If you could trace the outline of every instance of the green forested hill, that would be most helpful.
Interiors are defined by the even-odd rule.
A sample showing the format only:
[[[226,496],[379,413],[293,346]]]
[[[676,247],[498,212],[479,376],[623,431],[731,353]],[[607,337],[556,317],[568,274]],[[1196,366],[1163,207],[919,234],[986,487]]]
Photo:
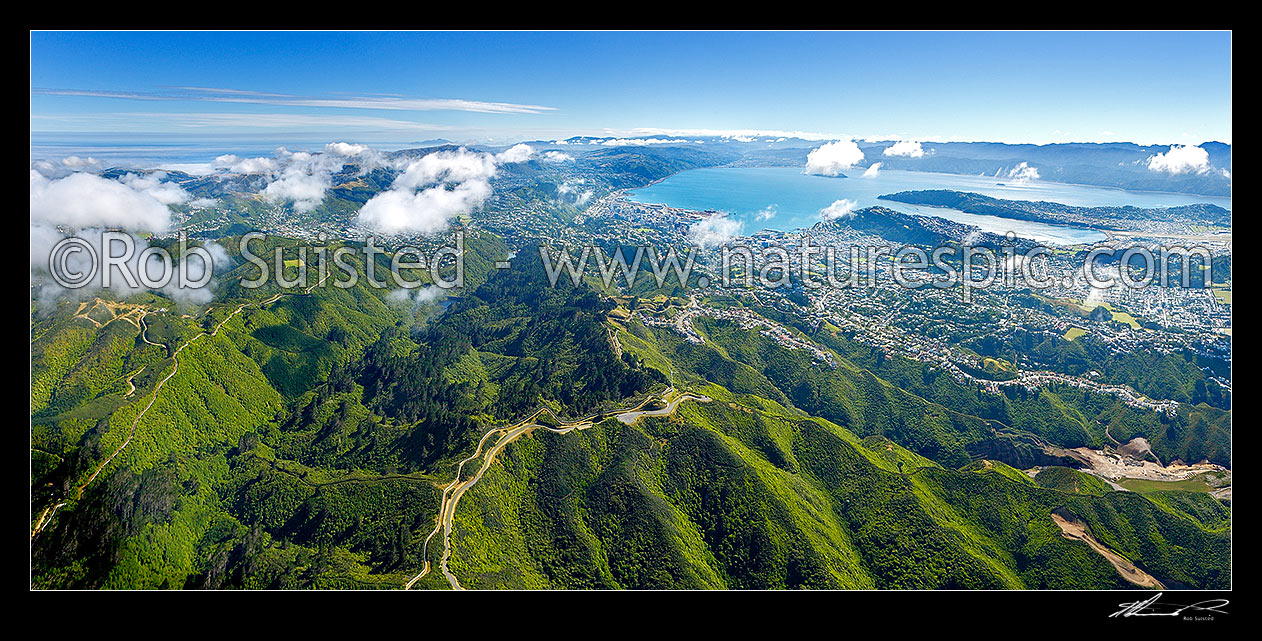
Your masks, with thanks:
[[[605,319],[615,305],[586,286],[546,287],[534,248],[523,250],[509,271],[488,268],[507,252],[500,239],[484,235],[470,244],[471,284],[443,313],[394,303],[385,289],[323,287],[261,304],[279,291],[223,288],[205,314],[152,313],[169,303],[153,296],[84,309],[74,303],[32,312],[32,521],[55,515],[33,542],[33,586],[159,588],[400,587],[424,565],[421,542],[434,526],[441,490],[482,433],[546,405],[562,416],[583,416],[663,388],[670,373],[679,386],[714,399],[681,404],[675,414],[627,425],[612,419],[567,435],[540,431],[507,447],[457,509],[450,567],[467,587],[990,588],[1129,587],[1106,561],[1084,544],[1064,538],[1049,514],[1058,509],[1083,521],[1098,540],[1170,586],[1228,587],[1231,512],[1206,494],[1113,492],[1072,470],[1045,469],[1036,482],[999,461],[978,461],[978,448],[998,438],[1040,438],[1063,445],[1098,442],[1102,429],[1094,418],[1119,410],[1049,390],[1034,398],[983,397],[892,361],[875,361],[841,337],[818,337],[840,355],[836,369],[724,321],[697,321],[708,342],[697,346],[632,320],[618,331]],[[435,571],[420,586],[446,586]]]
[[[651,419],[633,427],[609,420],[596,429],[566,435],[544,434],[515,446],[473,492],[458,514],[451,566],[466,587],[555,588],[608,587],[639,588],[1128,588],[1109,563],[1083,544],[1063,538],[1049,514],[1059,507],[1085,520],[1114,549],[1162,580],[1206,587],[1228,585],[1229,534],[1204,528],[1183,512],[1165,509],[1135,494],[1115,492],[1101,497],[1060,492],[1003,476],[946,469],[879,438],[860,440],[833,423],[803,416],[765,400],[749,399],[710,385],[703,389],[715,402],[683,405],[676,417]],[[1223,515],[1227,510],[1204,494],[1195,503]]]

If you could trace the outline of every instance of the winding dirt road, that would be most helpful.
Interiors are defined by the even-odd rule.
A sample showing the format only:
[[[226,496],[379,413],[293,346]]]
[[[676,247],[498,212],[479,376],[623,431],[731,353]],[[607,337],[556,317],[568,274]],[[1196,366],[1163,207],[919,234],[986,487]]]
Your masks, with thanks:
[[[85,488],[128,446],[135,436],[138,426],[145,415],[155,403],[159,393],[165,385],[179,370],[179,361],[177,357],[186,347],[204,336],[215,337],[223,326],[247,307],[263,307],[293,293],[279,293],[263,301],[255,303],[242,303],[210,332],[203,331],[179,346],[170,356],[175,365],[171,372],[157,383],[149,402],[137,415],[134,419],[127,437],[103,462],[98,465],[88,479],[76,487],[75,500],[81,497]],[[31,533],[32,540],[51,522],[57,510],[69,502],[67,498],[44,510]],[[147,325],[143,319],[152,312],[146,310],[139,315],[140,338],[147,344],[164,347],[164,345],[149,340],[146,335]],[[302,291],[301,295],[310,294],[313,289],[321,285],[328,277],[327,275],[314,284]]]
[[[430,572],[431,566],[428,557],[428,546],[432,538],[442,531],[444,547],[440,562],[440,570],[453,589],[463,589],[458,580],[449,570],[448,564],[451,554],[451,532],[456,509],[461,497],[480,480],[499,453],[511,443],[538,428],[561,434],[587,429],[611,416],[606,412],[571,421],[560,420],[550,408],[545,407],[537,410],[524,419],[510,426],[488,431],[479,441],[474,453],[459,462],[455,479],[443,489],[435,528],[424,540],[422,556],[424,563],[422,570],[404,585],[404,590],[409,589]],[[661,400],[666,403],[664,407],[652,410],[642,410],[653,398],[646,398],[634,407],[611,415],[629,426],[645,416],[662,416],[672,414],[682,401],[710,402],[709,397],[684,393],[670,398],[676,393],[671,387],[662,396]],[[483,461],[477,472],[466,481],[460,482],[464,464],[482,457]],[[544,412],[561,426],[555,427],[534,423]],[[497,434],[501,436],[483,456],[483,449],[489,438]]]

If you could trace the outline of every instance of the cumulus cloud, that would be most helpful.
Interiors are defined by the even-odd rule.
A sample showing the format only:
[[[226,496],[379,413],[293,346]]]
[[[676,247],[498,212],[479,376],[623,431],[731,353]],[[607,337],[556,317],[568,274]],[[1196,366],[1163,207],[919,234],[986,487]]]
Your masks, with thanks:
[[[884,156],[891,157],[908,157],[917,158],[925,156],[920,142],[916,141],[899,141],[882,151]]]
[[[157,165],[156,169],[179,172],[195,176],[204,176],[214,174],[217,170],[210,161],[203,163],[164,163]]]
[[[164,262],[157,255],[149,255],[145,263],[141,266],[141,253],[149,246],[149,242],[135,234],[123,232],[129,239],[134,250],[123,263],[125,272],[135,279],[134,283],[128,281],[118,267],[112,267],[109,288],[103,288],[100,274],[95,276],[79,289],[65,289],[47,275],[48,257],[53,246],[65,236],[51,226],[32,226],[31,247],[32,260],[31,271],[32,282],[40,285],[39,299],[40,305],[52,305],[61,300],[84,300],[108,291],[116,297],[123,298],[145,292],[153,292],[163,296],[177,304],[203,305],[212,301],[217,283],[213,278],[214,273],[221,273],[231,268],[231,258],[223,247],[215,243],[201,245],[211,257],[209,266],[199,252],[190,251],[186,258],[187,281],[180,280],[178,262],[171,267],[171,277],[159,287],[148,288],[140,278],[143,273],[152,279],[158,279],[165,268]],[[115,237],[107,241],[104,228],[80,229],[73,235],[89,244],[102,256],[107,252],[119,257],[124,249],[122,240]],[[72,272],[91,272],[99,268],[100,262],[91,263],[85,254],[65,255],[67,268]],[[185,287],[185,283],[202,285]],[[208,267],[213,269],[212,274],[207,274]]]
[[[1008,178],[1019,183],[1023,183],[1038,180],[1040,176],[1037,168],[1029,165],[1028,162],[1023,161],[1009,170],[1006,174]]]
[[[360,210],[358,218],[361,225],[387,233],[418,232],[424,234],[435,234],[446,228],[450,218],[467,213],[479,206],[491,195],[490,178],[496,174],[496,158],[489,154],[472,152],[462,148],[455,151],[444,151],[433,153],[412,161],[395,180],[390,189],[374,196]]]
[[[291,202],[296,211],[305,212],[313,210],[323,201],[325,193],[331,186],[331,173],[342,168],[343,162],[324,162],[327,158],[304,152],[286,153],[285,158],[288,162],[275,180],[267,185],[260,194],[271,202]],[[332,163],[336,163],[335,170]]]
[[[535,150],[529,145],[522,143],[514,146],[502,152],[496,156],[497,161],[504,164],[520,163],[528,160],[533,157]]]
[[[819,211],[821,218],[827,221],[830,220],[853,217],[857,202],[849,199],[839,199]]]
[[[30,171],[30,217],[32,225],[45,224],[75,228],[105,227],[154,232],[166,231],[170,224],[170,212],[166,205],[151,195],[120,182],[87,173],[75,173],[62,178],[50,180],[37,171]]]
[[[1185,146],[1173,145],[1167,152],[1149,157],[1146,162],[1147,167],[1153,171],[1164,172],[1173,175],[1188,173],[1204,173],[1210,170],[1208,151],[1198,146]]]
[[[372,154],[374,150],[365,145],[342,142],[334,142],[326,145],[326,151],[333,154],[349,157],[355,157]]]
[[[42,160],[32,162],[30,167],[47,178],[60,178],[76,172],[86,171],[93,172],[104,170],[104,163],[90,156],[85,158],[73,154],[58,161]]]
[[[423,305],[437,301],[443,292],[442,288],[431,285],[429,286],[414,288],[401,288],[395,289],[387,294],[387,300],[393,303],[412,306],[413,311]]]
[[[222,156],[213,161],[212,166],[233,173],[266,175],[271,180],[260,194],[267,200],[278,203],[290,202],[296,211],[305,212],[313,210],[323,202],[326,193],[332,186],[332,175],[343,170],[349,163],[357,165],[361,174],[390,164],[382,153],[365,145],[342,142],[326,144],[322,153],[313,153],[304,151],[292,152],[282,147],[277,150],[274,158],[254,158],[242,159],[232,155]]]
[[[835,176],[861,162],[864,158],[863,152],[853,140],[841,140],[825,144],[809,153],[804,173],[829,176]]]
[[[570,201],[576,206],[580,207],[587,203],[594,194],[593,190],[582,187],[586,184],[585,178],[577,178],[565,181],[557,187],[558,196],[563,200]]]
[[[876,162],[869,166],[863,173],[863,177],[874,177],[878,176],[881,167],[883,163],[881,162]]]
[[[171,225],[170,205],[183,204],[198,206],[213,204],[213,200],[195,199],[178,184],[167,182],[166,172],[128,173],[115,181],[86,171],[101,166],[96,161],[81,160],[60,163],[56,170],[72,167],[81,169],[60,177],[50,178],[37,169],[30,172],[30,272],[32,285],[38,285],[40,304],[50,305],[60,300],[79,300],[98,295],[102,288],[100,275],[95,276],[82,287],[72,290],[61,287],[47,272],[53,246],[71,234],[94,247],[101,258],[108,251],[116,255],[124,248],[118,241],[106,242],[105,232],[118,230],[130,240],[133,250],[125,265],[125,272],[136,279],[133,283],[115,268],[111,272],[109,289],[115,296],[124,297],[147,291],[153,291],[177,303],[204,304],[214,298],[213,274],[205,273],[209,266],[196,251],[188,253],[185,274],[188,280],[173,277],[160,287],[148,288],[140,277],[143,273],[156,278],[164,268],[161,259],[152,254],[142,266],[141,253],[150,243],[136,232],[166,233]],[[101,263],[90,264],[86,253],[61,254],[71,272],[92,273]],[[230,268],[231,260],[225,248],[213,243],[204,245],[214,267]],[[209,281],[200,287],[184,286],[204,279]]]
[[[263,157],[253,158],[240,158],[232,153],[216,157],[211,164],[212,169],[225,171],[238,174],[271,174],[275,172],[278,166],[275,160]]]
[[[561,163],[574,160],[573,155],[558,151],[548,151],[542,154],[542,159],[547,162]]]
[[[777,205],[773,204],[755,213],[754,216],[755,220],[760,221],[766,221],[774,218],[777,213]]]
[[[184,204],[191,200],[191,195],[178,184],[171,182],[163,182],[168,176],[163,170],[146,174],[127,173],[119,181],[135,190],[145,193],[164,205]]]
[[[487,180],[496,174],[495,158],[489,154],[472,152],[463,148],[453,151],[442,151],[426,155],[410,162],[394,182],[393,188],[415,189],[428,185],[440,183],[460,183],[476,180]]]
[[[689,229],[688,236],[693,243],[703,248],[720,246],[730,241],[741,234],[743,230],[743,222],[730,218],[724,214],[714,214],[696,223]]]
[[[449,219],[468,212],[482,203],[492,192],[487,181],[469,181],[450,188],[445,185],[439,185],[415,192],[404,190],[387,190],[370,199],[360,211],[359,220],[363,225],[387,233],[417,232],[424,234],[434,234],[446,229]]]

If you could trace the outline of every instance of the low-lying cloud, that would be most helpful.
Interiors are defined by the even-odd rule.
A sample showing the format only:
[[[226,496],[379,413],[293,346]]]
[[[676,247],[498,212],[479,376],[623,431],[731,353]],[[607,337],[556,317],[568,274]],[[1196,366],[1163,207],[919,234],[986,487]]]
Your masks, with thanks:
[[[849,199],[839,199],[819,211],[821,218],[826,221],[853,217],[857,202]]]
[[[387,300],[394,303],[410,306],[414,311],[424,305],[437,302],[444,290],[436,286],[430,285],[425,287],[413,288],[400,288],[392,290],[387,296]]]
[[[496,156],[497,162],[508,164],[526,162],[534,156],[535,151],[531,146],[524,144],[518,144],[502,152]]]
[[[383,153],[366,145],[343,142],[326,144],[322,152],[290,151],[282,147],[271,157],[242,158],[230,154],[217,157],[210,165],[214,171],[236,174],[265,176],[269,182],[259,194],[272,203],[290,203],[297,212],[308,212],[319,206],[332,186],[332,175],[341,171],[349,164],[358,165],[361,175],[374,169],[392,165]]]
[[[434,234],[446,229],[449,219],[469,212],[483,203],[492,193],[489,181],[496,173],[496,157],[490,154],[474,152],[462,149],[432,153],[410,162],[388,190],[375,195],[361,209],[358,216],[359,223],[366,227],[387,233],[415,232],[425,234]]]
[[[43,224],[79,229],[97,227],[106,227],[140,231],[161,232],[167,230],[170,224],[170,211],[164,203],[142,189],[138,190],[127,184],[81,171],[61,178],[50,180],[37,171],[30,171],[30,220],[32,225]]]
[[[92,172],[104,170],[103,162],[90,156],[86,158],[74,155],[63,158],[59,161],[41,160],[32,163],[31,168],[37,171],[46,178],[61,178],[76,172],[87,171]]]
[[[573,155],[558,151],[547,151],[542,154],[542,159],[547,162],[561,163],[574,160]]]
[[[1166,152],[1149,157],[1146,162],[1148,168],[1153,171],[1162,172],[1174,175],[1189,173],[1204,173],[1210,170],[1209,156],[1206,150],[1198,146],[1186,146],[1174,145]]]
[[[145,174],[127,173],[119,179],[122,183],[136,190],[145,193],[166,206],[187,204],[193,207],[205,207],[214,205],[217,201],[209,198],[194,198],[178,184],[173,182],[164,182],[169,175],[164,171],[155,171]]]
[[[864,158],[863,152],[853,140],[841,140],[822,145],[809,153],[805,167],[805,173],[828,176],[835,176],[861,162]]]
[[[882,151],[882,155],[889,157],[904,157],[919,158],[925,156],[920,142],[916,141],[900,141]]]
[[[1023,161],[1007,171],[1006,177],[1018,183],[1025,183],[1037,180],[1041,177],[1037,168],[1029,165],[1027,161]]]
[[[565,202],[569,202],[578,207],[585,205],[591,198],[594,194],[593,190],[585,187],[587,179],[581,178],[570,179],[565,181],[557,187],[558,197]]]
[[[691,226],[688,233],[689,239],[695,244],[703,248],[715,247],[724,245],[743,233],[743,223],[722,213],[709,216]]]

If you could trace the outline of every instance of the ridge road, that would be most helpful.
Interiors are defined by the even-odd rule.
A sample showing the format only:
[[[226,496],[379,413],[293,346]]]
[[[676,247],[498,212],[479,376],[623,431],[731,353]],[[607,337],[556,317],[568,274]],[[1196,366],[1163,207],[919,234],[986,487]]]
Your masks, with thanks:
[[[453,589],[464,590],[458,580],[450,571],[447,565],[451,555],[451,532],[456,508],[461,497],[478,482],[500,452],[514,441],[538,428],[561,434],[590,428],[598,422],[612,416],[625,424],[631,425],[644,416],[662,416],[672,414],[683,401],[711,402],[709,397],[687,393],[672,397],[676,392],[673,386],[660,396],[666,406],[653,410],[642,410],[654,397],[648,397],[632,408],[614,414],[600,413],[572,421],[563,421],[548,407],[541,408],[513,425],[488,431],[479,441],[474,453],[459,462],[455,479],[443,489],[435,528],[424,540],[422,556],[424,563],[422,570],[404,585],[405,590],[410,589],[431,570],[428,554],[429,541],[441,531],[443,535],[444,550],[440,560],[440,570]],[[461,482],[461,474],[465,464],[482,456],[483,461],[477,472],[467,481]],[[557,427],[535,424],[535,420],[545,412],[562,426]],[[497,433],[501,433],[500,437],[484,456],[482,451],[488,439]]]

